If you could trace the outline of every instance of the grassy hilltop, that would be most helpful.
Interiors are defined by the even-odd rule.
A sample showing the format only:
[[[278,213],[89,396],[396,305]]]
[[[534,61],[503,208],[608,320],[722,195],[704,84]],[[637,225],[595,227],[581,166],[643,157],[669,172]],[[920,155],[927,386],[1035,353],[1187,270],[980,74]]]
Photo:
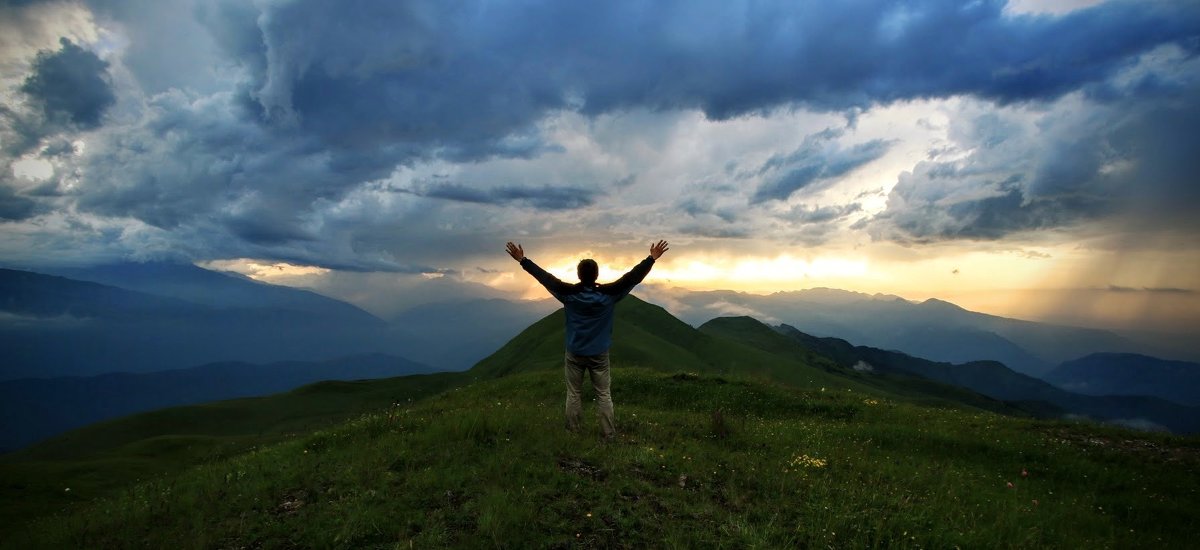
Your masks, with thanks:
[[[590,432],[574,436],[562,430],[561,312],[538,322],[469,372],[353,383],[319,384],[279,396],[160,411],[85,428],[7,458],[0,466],[7,517],[3,547],[238,547],[634,546],[1130,547],[1181,547],[1190,542],[1190,518],[1198,503],[1200,441],[1029,418],[1021,409],[961,390],[909,377],[874,378],[845,370],[750,319],[721,319],[695,329],[632,297],[620,306],[614,358],[614,396],[621,435],[615,443],[600,443],[590,406],[585,411]],[[90,494],[63,492],[69,484],[113,475]],[[41,506],[37,514],[20,515],[16,498]],[[151,461],[133,476],[121,468],[140,459]]]

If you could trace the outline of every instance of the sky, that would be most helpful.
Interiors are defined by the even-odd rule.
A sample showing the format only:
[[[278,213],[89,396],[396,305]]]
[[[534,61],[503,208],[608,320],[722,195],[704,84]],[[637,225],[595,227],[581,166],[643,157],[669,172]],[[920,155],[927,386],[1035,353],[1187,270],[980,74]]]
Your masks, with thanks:
[[[0,4],[0,263],[30,268],[135,261],[183,261],[315,289],[368,306],[376,293],[403,293],[436,279],[445,292],[533,298],[541,294],[503,251],[506,240],[518,241],[532,259],[566,279],[580,258],[594,257],[609,278],[638,262],[657,238],[672,242],[648,282],[666,287],[768,292],[828,287],[922,299],[934,296],[989,313],[1088,325],[1188,331],[1200,325],[1200,4],[1190,1],[999,0],[634,2],[301,0],[8,1]]]

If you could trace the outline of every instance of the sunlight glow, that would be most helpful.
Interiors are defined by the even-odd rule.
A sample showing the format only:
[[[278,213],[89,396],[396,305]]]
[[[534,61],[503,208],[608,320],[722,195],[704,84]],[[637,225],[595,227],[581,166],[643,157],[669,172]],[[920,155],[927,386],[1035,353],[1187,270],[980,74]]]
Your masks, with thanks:
[[[17,161],[12,164],[12,171],[14,176],[18,178],[22,178],[37,182],[45,181],[54,175],[54,168],[52,163],[46,159],[35,157],[28,157]]]
[[[198,263],[200,267],[213,270],[235,272],[259,281],[281,284],[287,284],[287,281],[303,277],[328,274],[331,270],[314,266],[297,265],[284,262],[270,262],[246,258],[215,260]]]
[[[674,258],[667,256],[659,261],[652,272],[653,281],[694,289],[726,289],[756,291],[792,290],[830,284],[846,284],[848,280],[865,277],[869,274],[868,260],[860,258],[822,257],[805,259],[786,254],[773,257],[745,257],[732,260],[726,257],[690,256]],[[600,266],[600,282],[615,281],[640,260],[634,259],[609,260],[601,257],[595,257]],[[578,260],[574,258],[552,262],[542,267],[564,281],[573,282],[578,280],[575,270]],[[542,297],[535,282],[532,289],[522,294],[526,297]]]

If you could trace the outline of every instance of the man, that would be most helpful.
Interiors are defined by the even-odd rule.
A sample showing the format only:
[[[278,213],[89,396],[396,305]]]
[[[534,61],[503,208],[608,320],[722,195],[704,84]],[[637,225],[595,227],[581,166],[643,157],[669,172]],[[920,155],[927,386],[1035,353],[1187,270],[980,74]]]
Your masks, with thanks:
[[[564,304],[566,327],[565,373],[567,392],[565,411],[567,428],[574,432],[578,431],[582,409],[580,395],[584,370],[588,371],[597,396],[598,412],[604,437],[610,440],[615,437],[615,423],[610,388],[609,354],[615,305],[646,277],[656,260],[668,250],[668,242],[661,240],[650,248],[649,256],[615,282],[597,285],[598,265],[593,259],[582,259],[576,268],[580,283],[568,284],[551,275],[525,256],[522,246],[507,242],[507,252],[516,261],[557,299]]]

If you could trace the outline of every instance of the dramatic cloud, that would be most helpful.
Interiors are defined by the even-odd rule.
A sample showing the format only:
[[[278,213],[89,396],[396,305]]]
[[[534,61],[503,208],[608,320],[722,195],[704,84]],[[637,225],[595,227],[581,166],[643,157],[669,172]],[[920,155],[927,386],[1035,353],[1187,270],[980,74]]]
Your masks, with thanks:
[[[1200,194],[1193,182],[1200,165],[1200,135],[1186,129],[1200,123],[1200,102],[1183,99],[1200,96],[1200,64],[1192,53],[1167,48],[1121,74],[1122,79],[1058,100],[1048,111],[970,107],[951,122],[950,145],[930,152],[930,159],[901,174],[889,196],[887,208],[872,227],[876,237],[920,241],[948,239],[999,239],[1014,233],[1075,226],[1090,221],[1121,219],[1126,230],[1200,230],[1193,208]]]
[[[1091,247],[1133,248],[1169,232],[1177,243],[1199,235],[1196,128],[1200,121],[1200,7],[1187,1],[1023,2],[942,0],[839,2],[462,2],[170,0],[10,2],[0,8],[0,230],[5,232],[0,262],[163,256],[196,261],[247,258],[350,270],[429,273],[495,267],[496,239],[521,238],[551,253],[638,245],[658,235],[679,235],[693,250],[769,256],[780,251],[815,256],[821,246],[903,262],[986,241],[1008,251],[1088,237]],[[1187,285],[1149,280],[1122,284],[1153,288]]]
[[[36,204],[33,200],[16,194],[13,190],[5,186],[0,186],[0,219],[9,220],[21,220],[29,217],[34,213]]]
[[[41,52],[33,64],[33,72],[20,88],[40,109],[46,119],[52,123],[70,124],[87,129],[97,127],[105,110],[115,103],[115,97],[106,77],[107,64],[92,52],[83,49],[64,37],[61,41],[62,48],[57,53]]]
[[[453,183],[424,184],[418,189],[404,189],[399,191],[427,197],[471,203],[504,205],[518,203],[527,204],[536,208],[552,210],[565,210],[585,207],[593,203],[598,190],[574,187],[558,187],[547,185],[540,187],[502,186],[486,189],[471,187]]]
[[[758,175],[771,174],[755,193],[751,201],[756,203],[772,200],[785,200],[793,194],[803,189],[812,189],[830,184],[851,171],[883,156],[887,151],[889,144],[882,140],[874,140],[844,149],[829,141],[833,138],[839,137],[842,132],[826,131],[808,137],[801,148],[786,155],[772,157],[758,170]]]

